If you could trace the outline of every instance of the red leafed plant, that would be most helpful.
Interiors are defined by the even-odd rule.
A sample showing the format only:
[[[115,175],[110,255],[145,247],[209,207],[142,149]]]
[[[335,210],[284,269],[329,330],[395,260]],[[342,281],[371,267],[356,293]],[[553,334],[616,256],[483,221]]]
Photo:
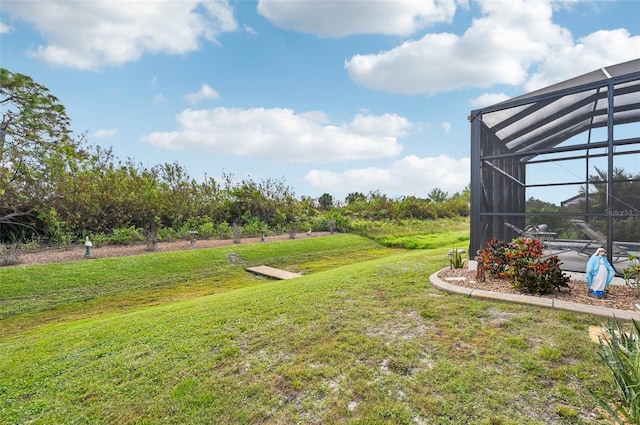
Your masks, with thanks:
[[[568,287],[569,277],[563,273],[560,267],[560,262],[557,256],[543,258],[543,245],[540,240],[528,238],[518,238],[509,243],[495,239],[490,240],[482,252],[485,270],[492,276],[508,278],[515,288],[524,293],[541,295],[551,293],[554,288],[559,290],[563,287]]]

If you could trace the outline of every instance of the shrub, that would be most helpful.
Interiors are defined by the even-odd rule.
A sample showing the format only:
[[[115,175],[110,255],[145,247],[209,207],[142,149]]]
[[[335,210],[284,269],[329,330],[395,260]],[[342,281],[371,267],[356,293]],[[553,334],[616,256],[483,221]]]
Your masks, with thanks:
[[[53,208],[49,208],[48,210],[38,215],[38,217],[44,224],[49,242],[57,243],[64,247],[66,247],[71,244],[73,237],[72,233],[70,230],[70,224],[59,218],[58,212]]]
[[[487,244],[482,253],[485,269],[491,277],[503,277],[504,272],[508,264],[507,254],[507,250],[509,247],[509,243],[494,238],[487,242]]]
[[[199,226],[197,230],[200,237],[203,238],[210,238],[214,236],[215,234],[215,227],[213,222],[209,221],[204,223],[203,223]]]
[[[507,254],[508,258],[538,258],[543,255],[543,246],[542,241],[538,239],[526,238],[516,238],[509,245],[509,249]]]
[[[215,227],[215,234],[221,239],[231,239],[233,232],[232,228],[230,224],[226,222],[220,222],[222,223],[218,223]]]
[[[144,239],[141,231],[134,226],[127,227],[122,227],[114,229],[112,234],[110,238],[110,243],[115,244],[126,245],[141,241]]]
[[[93,245],[93,247],[98,247],[107,244],[110,240],[110,236],[108,236],[103,233],[97,233],[92,235],[84,234],[82,235],[85,236],[90,236],[90,239]]]
[[[165,241],[169,241],[174,240],[179,238],[180,232],[177,231],[171,227],[167,227],[161,226],[158,230],[158,236],[160,240]]]
[[[266,224],[256,217],[252,217],[243,224],[242,229],[242,234],[248,237],[254,237],[258,236],[269,227]]]
[[[568,287],[569,277],[564,275],[559,266],[559,259],[555,256],[546,259],[532,258],[518,258],[509,264],[509,268],[505,272],[506,277],[508,277],[515,288],[522,292],[541,295],[551,293],[554,288]]]
[[[569,277],[563,273],[560,267],[560,261],[556,255],[542,260],[543,246],[541,240],[528,238],[518,238],[509,243],[493,239],[487,243],[487,247],[482,252],[485,268],[494,277],[507,277],[513,286],[520,291],[530,294],[544,295],[549,293],[555,288],[568,287]]]

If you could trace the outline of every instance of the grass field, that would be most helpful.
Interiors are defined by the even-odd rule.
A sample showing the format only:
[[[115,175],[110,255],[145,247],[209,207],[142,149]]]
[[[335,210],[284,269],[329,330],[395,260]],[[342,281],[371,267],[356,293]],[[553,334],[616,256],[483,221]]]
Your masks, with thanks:
[[[609,423],[597,413],[588,388],[604,394],[612,391],[611,381],[586,330],[602,322],[591,316],[449,295],[430,287],[428,276],[446,265],[451,240],[464,247],[453,228],[442,227],[442,245],[420,250],[389,248],[357,235],[335,235],[326,237],[50,265],[0,269],[0,423],[71,424],[553,424]],[[286,281],[270,281],[245,272],[244,267],[262,264],[303,273],[303,277]]]

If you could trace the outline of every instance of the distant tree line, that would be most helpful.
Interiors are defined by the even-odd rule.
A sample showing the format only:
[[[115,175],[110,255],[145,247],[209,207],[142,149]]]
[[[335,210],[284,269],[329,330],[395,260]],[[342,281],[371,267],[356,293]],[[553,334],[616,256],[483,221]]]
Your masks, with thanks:
[[[424,219],[469,215],[469,188],[450,196],[440,189],[434,189],[425,199],[413,196],[392,199],[378,192],[349,194],[344,201],[337,201],[328,192],[316,199],[307,197],[298,198],[282,177],[258,181],[227,174],[217,181],[209,177],[197,183],[178,162],[147,167],[130,160],[122,161],[115,157],[111,149],[88,145],[84,136],[73,136],[64,106],[47,89],[27,76],[0,68],[0,103],[2,118],[0,125],[0,242],[62,244],[69,244],[89,236],[95,241],[125,243],[145,239],[151,248],[157,240],[183,237],[190,231],[197,231],[200,237],[231,237],[233,228],[241,228],[244,236],[274,233],[329,229],[329,223],[338,231],[349,231],[351,219],[387,220]]]

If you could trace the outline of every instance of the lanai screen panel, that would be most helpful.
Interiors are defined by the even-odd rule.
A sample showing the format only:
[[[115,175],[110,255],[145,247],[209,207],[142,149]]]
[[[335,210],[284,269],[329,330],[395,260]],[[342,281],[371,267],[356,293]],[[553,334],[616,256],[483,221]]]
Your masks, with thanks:
[[[611,207],[616,199],[615,191],[622,186],[615,181],[616,168],[624,167],[632,176],[640,176],[640,80],[640,59],[604,68],[492,106],[471,112],[471,252],[481,248],[492,238],[510,240],[532,223],[527,207],[530,193],[566,192],[576,196],[573,209],[552,211],[545,219],[558,227],[547,233],[577,239],[580,233],[575,220],[597,223],[606,237],[609,248],[613,247],[613,226],[617,221],[610,217]],[[590,177],[596,170],[604,173],[603,186],[595,188],[590,183]],[[594,191],[607,192],[600,204],[588,201],[589,196],[598,197]],[[631,205],[628,211],[632,218],[637,207]],[[540,221],[546,217],[537,212],[535,218]]]

